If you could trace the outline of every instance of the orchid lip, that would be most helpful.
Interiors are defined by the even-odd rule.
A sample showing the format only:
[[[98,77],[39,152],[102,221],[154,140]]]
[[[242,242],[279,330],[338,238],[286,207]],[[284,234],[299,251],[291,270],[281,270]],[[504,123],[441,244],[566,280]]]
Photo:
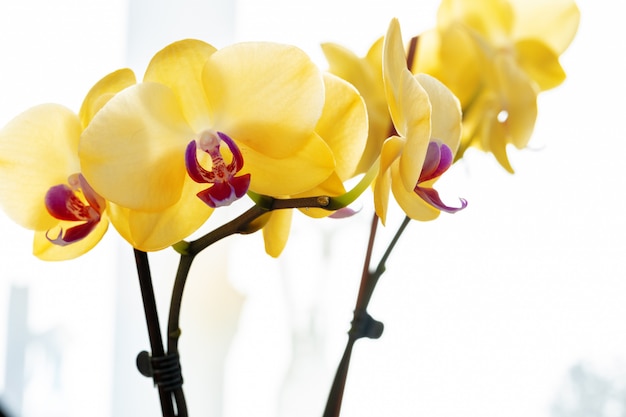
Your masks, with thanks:
[[[421,183],[435,179],[439,177],[446,172],[453,162],[454,156],[451,149],[445,144],[437,140],[430,140],[428,147],[427,152],[419,179],[413,191],[426,202],[437,209],[449,213],[454,213],[466,208],[468,203],[465,199],[461,198],[461,207],[452,207],[445,204],[441,199],[437,191],[433,188],[420,186]]]
[[[61,246],[65,246],[78,241],[86,237],[97,225],[106,206],[106,201],[99,195],[92,188],[81,174],[73,174],[68,179],[68,184],[61,184],[51,187],[46,194],[44,199],[44,203],[49,214],[60,221],[79,222],[83,223],[69,228],[65,230],[61,229],[56,238],[49,238],[50,229],[46,232],[46,236],[51,243]]]
[[[207,130],[202,132],[199,138],[190,142],[187,146],[185,154],[185,162],[188,174],[195,182],[212,184],[207,188],[196,195],[208,205],[213,208],[229,205],[245,195],[249,187],[250,181],[250,174],[236,175],[242,168],[244,164],[243,155],[233,139],[221,132]],[[209,171],[201,165],[197,157],[198,149],[211,156],[212,166]],[[222,142],[226,143],[232,155],[232,160],[227,165],[219,148]]]

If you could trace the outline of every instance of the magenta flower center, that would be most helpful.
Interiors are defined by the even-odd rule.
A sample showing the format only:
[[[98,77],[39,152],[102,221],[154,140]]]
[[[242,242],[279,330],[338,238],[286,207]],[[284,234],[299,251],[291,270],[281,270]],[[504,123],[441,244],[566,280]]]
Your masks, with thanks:
[[[197,196],[208,205],[213,208],[229,205],[246,194],[250,183],[250,174],[236,175],[243,167],[244,162],[242,153],[234,141],[224,133],[205,130],[197,140],[192,140],[186,148],[185,161],[188,174],[195,182],[211,184],[208,188],[198,193]],[[208,154],[211,158],[212,165],[210,170],[203,167],[198,160],[197,151],[202,151]],[[232,155],[232,160],[227,164],[219,148],[222,142],[226,143]]]
[[[49,238],[50,229],[45,235],[54,245],[65,246],[76,242],[87,236],[98,224],[106,207],[106,201],[92,189],[81,173],[69,176],[67,184],[61,184],[51,187],[46,194],[44,201],[47,210],[51,216],[59,220],[80,223],[65,230],[61,229],[56,238]]]

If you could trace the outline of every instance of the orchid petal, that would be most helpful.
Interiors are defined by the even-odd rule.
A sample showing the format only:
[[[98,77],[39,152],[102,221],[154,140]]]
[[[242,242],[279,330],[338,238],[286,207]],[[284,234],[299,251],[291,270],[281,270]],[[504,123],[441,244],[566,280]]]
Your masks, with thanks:
[[[516,19],[513,33],[514,39],[539,39],[546,43],[557,55],[562,54],[570,44],[576,34],[580,20],[580,12],[574,0],[551,0],[547,2],[543,0],[510,0],[513,5]]]
[[[397,163],[394,164],[389,172],[391,179],[391,189],[397,203],[407,216],[414,220],[427,221],[433,220],[439,216],[440,211],[431,205],[424,201],[421,197],[416,194],[414,190],[407,191],[402,184],[399,178],[399,168]]]
[[[460,22],[482,36],[488,38],[505,42],[513,29],[515,16],[514,15],[513,9],[507,0],[443,0],[438,11],[438,25],[442,27],[448,26],[456,22]]]
[[[519,149],[526,147],[532,134],[537,114],[537,91],[533,84],[525,73],[510,60],[505,57],[498,57],[495,62],[497,71],[497,75],[502,85],[501,109],[496,116],[500,126],[505,129],[510,138],[507,142],[513,144]],[[506,113],[507,117],[502,122],[503,116],[502,110]]]
[[[122,206],[141,211],[159,211],[179,201],[186,174],[184,156],[185,146],[194,135],[184,118],[177,97],[168,87],[155,83],[142,83],[124,90],[111,99],[107,105],[99,111],[83,133],[79,151],[83,175],[92,186],[106,199]]]
[[[397,19],[393,19],[390,24],[384,40],[383,53],[383,73],[384,85],[390,114],[397,133],[401,136],[406,137],[407,123],[406,116],[412,114],[407,112],[403,109],[400,96],[404,90],[404,72],[407,68],[406,58],[402,41],[399,23]]]
[[[106,76],[97,82],[90,90],[83,101],[79,114],[83,129],[89,124],[95,114],[116,94],[122,90],[136,83],[136,79],[132,70],[128,69],[121,69]]]
[[[237,141],[238,145],[266,155],[271,158],[286,158],[303,148],[310,141],[310,132],[314,129],[324,104],[324,87],[321,73],[306,54],[296,47],[270,43],[240,43],[223,48],[211,55],[203,71],[204,86],[214,117],[213,129],[226,133]]]
[[[217,49],[201,40],[187,39],[175,42],[165,47],[152,58],[144,76],[144,82],[156,82],[168,86],[180,100],[181,110],[185,118],[194,131],[199,132],[211,125],[211,119],[212,111],[203,90],[202,74],[204,66],[209,58]]]
[[[16,222],[22,226],[32,230],[47,230],[59,223],[45,210],[44,197],[51,186],[65,183],[70,175],[80,170],[76,155],[81,129],[80,120],[73,112],[63,106],[52,104],[45,104],[27,110],[8,123],[0,132],[0,174],[3,179],[0,183],[0,202],[6,213]]]
[[[405,188],[409,191],[413,189],[419,178],[431,136],[431,123],[432,109],[430,99],[427,93],[417,80],[408,70],[404,69],[401,74],[403,78],[400,99],[402,110],[408,116],[406,120],[407,125],[406,130],[406,142],[405,147],[400,157],[400,176]]]
[[[289,236],[293,214],[293,210],[276,210],[271,213],[267,222],[263,228],[263,235],[266,253],[273,257],[279,257],[285,247]]]
[[[559,56],[551,49],[547,47],[544,43],[534,40],[523,40],[516,43],[515,47],[518,63],[524,70],[539,86],[540,90],[547,90],[555,87],[562,83],[565,79],[566,75],[559,62]]]
[[[374,186],[374,194],[375,210],[378,216],[384,224],[386,220],[386,215],[387,211],[391,178],[390,168],[397,160],[403,149],[405,142],[401,137],[393,136],[385,141],[381,152],[380,167]]]
[[[157,251],[168,247],[188,237],[202,226],[214,211],[195,195],[207,186],[205,184],[195,183],[191,178],[187,178],[184,183],[181,198],[177,203],[159,212],[147,212],[132,210],[113,204],[109,204],[108,210],[111,222],[119,233],[125,239],[135,248],[145,251]]]
[[[382,144],[389,135],[392,128],[385,92],[382,74],[382,51],[384,38],[381,37],[372,45],[364,58],[357,57],[354,53],[343,47],[333,44],[323,44],[322,49],[329,63],[329,71],[352,84],[357,89],[364,99],[367,108],[368,126],[368,139],[355,173],[366,173],[379,156]]]
[[[240,146],[246,164],[240,173],[251,173],[250,190],[260,194],[275,196],[293,195],[307,191],[325,181],[333,172],[335,168],[334,156],[330,148],[318,134],[311,134],[303,147],[294,154],[286,158],[275,159],[262,152],[257,152],[253,149]]]
[[[417,74],[416,77],[422,87],[426,92],[432,108],[431,115],[431,138],[441,141],[444,144],[455,154],[460,144],[462,115],[459,101],[450,90],[448,87],[432,76],[425,74]]]
[[[412,190],[417,182],[431,134],[430,130],[431,106],[427,93],[407,68],[406,60],[398,19],[392,19],[384,42],[383,59],[383,74],[389,110],[397,133],[406,139],[405,148],[400,156],[401,179],[407,191]]]
[[[316,127],[316,131],[327,143],[334,154],[336,166],[335,170],[340,179],[345,181],[354,175],[358,164],[364,151],[368,133],[367,128],[367,111],[363,100],[356,89],[347,82],[331,74],[325,74],[324,78],[326,95],[325,104],[321,117]]]

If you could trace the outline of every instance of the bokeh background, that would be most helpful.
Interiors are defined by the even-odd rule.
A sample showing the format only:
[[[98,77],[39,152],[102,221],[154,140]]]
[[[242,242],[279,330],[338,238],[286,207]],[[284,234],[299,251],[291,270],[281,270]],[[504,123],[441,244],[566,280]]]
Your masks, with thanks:
[[[542,95],[534,137],[528,150],[510,153],[516,175],[508,175],[490,156],[472,151],[441,180],[439,189],[449,202],[461,195],[471,203],[465,211],[430,223],[411,223],[393,254],[371,304],[370,313],[386,325],[382,339],[357,342],[344,400],[343,416],[626,417],[626,178],[625,75],[626,3],[621,0],[579,0],[582,17],[578,35],[561,61],[569,76],[564,85]],[[186,392],[191,416],[258,417],[319,416],[344,345],[358,285],[371,214],[371,203],[364,197],[360,214],[344,221],[297,219],[287,249],[279,261],[265,256],[260,235],[237,237],[221,242],[198,259],[189,282],[183,308],[181,350]],[[187,37],[200,38],[219,47],[242,40],[269,40],[299,45],[325,69],[319,42],[339,42],[361,55],[385,31],[390,18],[399,17],[405,38],[434,26],[438,1],[306,0],[169,1],[129,0],[1,0],[0,5],[0,125],[37,103],[56,102],[77,110],[87,90],[106,73],[129,65],[140,77],[150,57],[167,43]],[[76,261],[46,264],[30,255],[32,235],[0,214],[0,407],[13,417],[91,417],[159,415],[156,389],[134,369],[137,352],[149,348],[131,250],[111,229],[100,246]],[[159,307],[164,318],[176,263],[173,250],[151,255]],[[244,201],[210,219],[207,229],[219,225],[247,207]],[[378,254],[403,217],[396,209],[379,239]]]

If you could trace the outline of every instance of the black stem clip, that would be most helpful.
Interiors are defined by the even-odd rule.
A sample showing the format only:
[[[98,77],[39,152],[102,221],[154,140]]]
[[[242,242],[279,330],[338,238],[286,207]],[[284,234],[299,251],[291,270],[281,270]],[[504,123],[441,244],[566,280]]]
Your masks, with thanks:
[[[153,378],[154,384],[167,392],[172,392],[182,387],[183,381],[179,357],[179,353],[169,354],[159,357],[153,357],[146,351],[141,351],[137,357],[137,367],[140,373],[146,377]]]
[[[372,318],[370,314],[364,309],[358,309],[354,311],[354,316],[351,327],[348,333],[350,338],[354,340],[366,337],[372,339],[377,339],[381,337],[384,329],[384,325],[383,323]]]

